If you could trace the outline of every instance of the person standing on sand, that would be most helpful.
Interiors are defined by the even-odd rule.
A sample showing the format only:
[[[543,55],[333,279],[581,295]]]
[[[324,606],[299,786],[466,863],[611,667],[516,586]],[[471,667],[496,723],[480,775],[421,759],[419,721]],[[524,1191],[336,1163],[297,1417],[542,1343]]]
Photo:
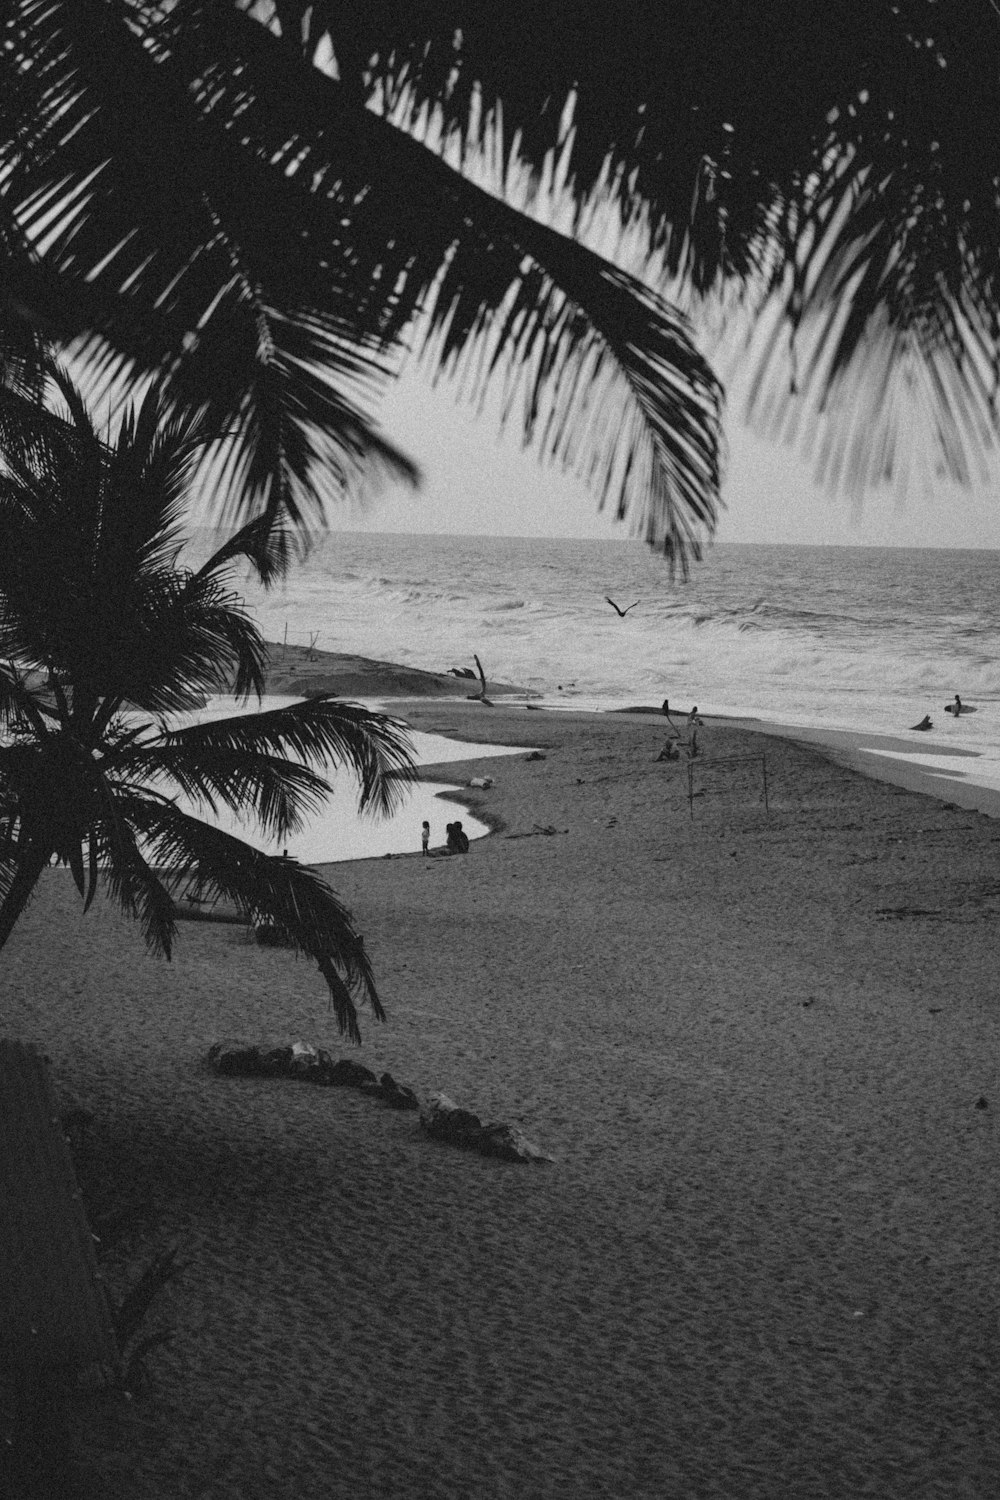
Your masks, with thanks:
[[[422,848],[422,855],[427,856],[429,852],[430,828],[429,821],[425,820],[422,824],[421,838]]]

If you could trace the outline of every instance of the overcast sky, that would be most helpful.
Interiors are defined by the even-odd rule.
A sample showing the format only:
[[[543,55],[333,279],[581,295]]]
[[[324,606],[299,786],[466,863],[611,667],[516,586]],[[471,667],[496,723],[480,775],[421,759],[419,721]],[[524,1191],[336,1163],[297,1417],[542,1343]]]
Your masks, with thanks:
[[[522,452],[514,428],[498,438],[496,420],[458,403],[445,382],[433,389],[415,372],[396,382],[379,411],[388,433],[423,466],[425,483],[419,492],[392,491],[360,508],[344,507],[333,518],[335,526],[363,530],[597,537],[629,534],[598,513],[596,499],[580,481],[538,460],[533,451]],[[732,415],[727,422],[728,460],[723,493],[726,505],[716,536],[720,542],[788,542],[814,544],[969,547],[1000,548],[1000,489],[966,492],[925,482],[899,497],[888,491],[868,495],[859,514],[846,499],[827,495],[813,485],[809,468],[786,450],[755,437]]]

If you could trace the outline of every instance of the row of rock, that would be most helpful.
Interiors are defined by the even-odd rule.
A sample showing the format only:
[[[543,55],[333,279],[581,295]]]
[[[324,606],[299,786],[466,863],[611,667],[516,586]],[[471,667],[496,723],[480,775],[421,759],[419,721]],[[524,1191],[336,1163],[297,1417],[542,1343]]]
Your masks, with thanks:
[[[474,1112],[460,1108],[444,1093],[431,1094],[423,1105],[413,1090],[399,1083],[386,1071],[379,1077],[370,1069],[351,1059],[334,1060],[325,1049],[303,1043],[267,1048],[232,1042],[213,1044],[206,1059],[211,1072],[222,1077],[290,1078],[322,1086],[351,1087],[381,1100],[390,1107],[402,1110],[420,1110],[420,1126],[430,1137],[498,1159],[521,1162],[544,1162],[552,1160],[516,1128],[506,1123],[485,1123]]]
[[[346,1059],[334,1060],[326,1050],[301,1043],[272,1048],[263,1048],[237,1043],[216,1043],[208,1051],[208,1066],[217,1075],[230,1077],[291,1078],[322,1086],[351,1087],[379,1098],[392,1107],[404,1110],[419,1110],[420,1101],[412,1090],[396,1082],[387,1071],[378,1078],[373,1071],[355,1061]]]
[[[505,1123],[484,1123],[474,1112],[458,1107],[445,1093],[432,1094],[420,1112],[420,1123],[425,1132],[433,1138],[503,1160],[526,1162],[544,1162],[552,1160],[545,1155],[515,1127]]]

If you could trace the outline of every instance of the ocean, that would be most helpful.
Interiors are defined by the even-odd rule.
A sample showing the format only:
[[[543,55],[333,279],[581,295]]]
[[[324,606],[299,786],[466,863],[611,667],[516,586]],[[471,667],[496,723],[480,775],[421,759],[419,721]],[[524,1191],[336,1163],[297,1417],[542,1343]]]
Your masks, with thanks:
[[[477,654],[489,678],[518,685],[547,706],[603,709],[669,701],[683,711],[696,704],[704,714],[754,718],[769,724],[901,735],[929,714],[934,730],[913,737],[913,756],[929,769],[956,748],[977,756],[959,763],[968,780],[1000,789],[1000,655],[996,613],[1000,590],[1000,552],[721,544],[712,547],[687,582],[670,578],[665,560],[634,541],[331,532],[321,537],[281,584],[266,593],[248,573],[239,586],[267,638],[366,655],[437,671],[471,666]],[[943,710],[957,692],[975,712],[955,720]],[[212,539],[200,532],[195,549],[202,556]],[[620,618],[605,598],[632,609]]]

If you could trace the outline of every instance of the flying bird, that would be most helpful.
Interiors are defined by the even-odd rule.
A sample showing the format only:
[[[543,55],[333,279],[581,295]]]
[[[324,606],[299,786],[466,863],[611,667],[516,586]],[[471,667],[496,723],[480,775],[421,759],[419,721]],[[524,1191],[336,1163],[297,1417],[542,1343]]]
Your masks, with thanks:
[[[635,608],[642,601],[637,601],[623,609],[618,606],[610,597],[604,596],[606,601],[612,606],[620,617],[624,618],[630,610]]]

